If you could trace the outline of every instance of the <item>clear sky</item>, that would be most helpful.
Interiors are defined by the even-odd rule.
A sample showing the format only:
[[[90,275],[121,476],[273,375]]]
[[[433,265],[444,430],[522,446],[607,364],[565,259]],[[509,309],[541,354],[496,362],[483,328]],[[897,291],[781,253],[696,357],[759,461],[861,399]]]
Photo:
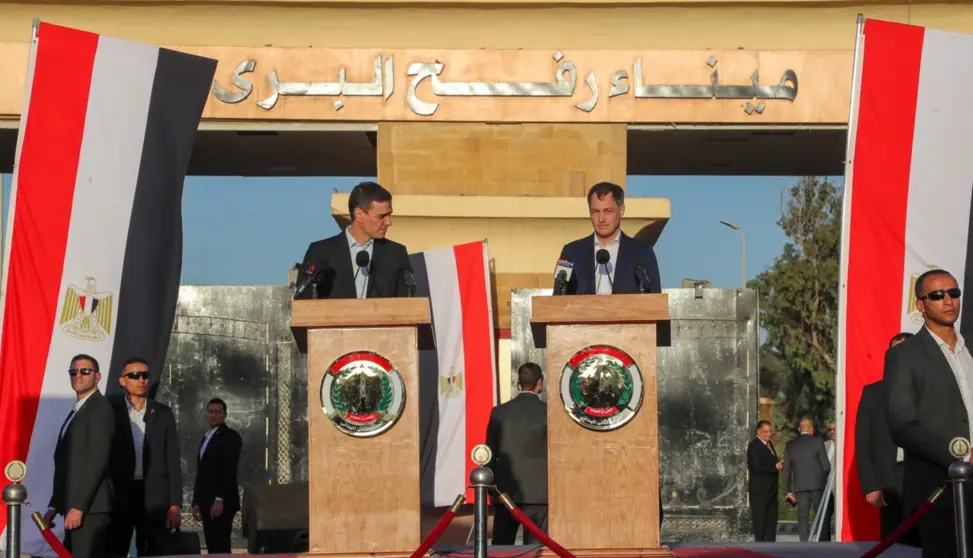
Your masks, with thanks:
[[[183,205],[184,229],[183,285],[266,285],[286,283],[288,269],[301,259],[309,242],[335,234],[338,230],[329,210],[331,188],[347,193],[357,182],[375,177],[347,178],[281,178],[189,177],[186,182]],[[740,225],[747,233],[747,279],[769,266],[787,240],[775,222],[779,219],[782,192],[797,180],[792,177],[693,177],[641,176],[628,178],[627,194],[632,197],[663,197],[671,200],[672,215],[656,246],[664,288],[678,288],[683,278],[707,279],[717,288],[737,288],[741,286],[741,234],[720,224],[721,219]],[[6,216],[9,201],[10,175],[3,175],[3,211]]]

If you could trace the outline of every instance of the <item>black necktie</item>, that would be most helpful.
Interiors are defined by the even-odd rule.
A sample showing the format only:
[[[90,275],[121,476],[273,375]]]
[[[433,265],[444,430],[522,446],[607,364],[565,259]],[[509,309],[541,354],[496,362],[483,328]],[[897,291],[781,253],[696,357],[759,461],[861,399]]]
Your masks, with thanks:
[[[59,440],[63,437],[65,429],[65,428],[72,417],[75,413],[75,409],[72,409],[67,416],[67,417],[62,425],[59,435]]]

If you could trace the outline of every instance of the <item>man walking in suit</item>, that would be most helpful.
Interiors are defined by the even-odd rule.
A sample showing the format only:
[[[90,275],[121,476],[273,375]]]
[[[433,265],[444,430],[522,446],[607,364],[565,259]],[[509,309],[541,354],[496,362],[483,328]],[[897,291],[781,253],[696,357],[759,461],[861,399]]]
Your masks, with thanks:
[[[799,422],[799,436],[786,445],[783,466],[784,488],[788,501],[798,505],[798,529],[800,542],[807,542],[810,537],[810,510],[813,506],[815,513],[821,513],[820,504],[828,475],[830,471],[830,464],[823,441],[820,437],[814,436],[813,422],[806,418]]]
[[[298,272],[297,285],[311,280],[315,283],[319,297],[332,299],[404,297],[410,295],[405,272],[412,272],[406,247],[385,238],[392,216],[392,194],[375,182],[362,182],[353,189],[349,197],[349,215],[352,223],[343,231],[332,237],[310,244]],[[295,295],[299,299],[312,299],[313,287]]]
[[[903,488],[904,515],[909,516],[940,486],[949,479],[948,468],[955,460],[949,450],[951,440],[958,437],[970,440],[971,391],[973,360],[962,335],[953,327],[960,315],[960,289],[955,279],[946,271],[937,269],[925,272],[917,278],[915,285],[916,307],[924,319],[924,326],[912,337],[887,351],[882,388],[893,442],[904,451],[904,476],[908,479]],[[947,490],[918,525],[918,530],[923,558],[949,558],[956,555],[956,535],[954,526],[952,490]]]
[[[208,554],[227,554],[231,552],[231,535],[233,518],[240,508],[237,472],[242,446],[242,440],[238,433],[225,424],[227,408],[223,400],[214,397],[207,405],[207,415],[209,428],[203,438],[198,455],[193,497],[193,513],[195,518],[202,521],[205,541]]]
[[[587,197],[594,234],[572,242],[562,248],[560,259],[574,264],[573,272],[566,285],[566,294],[636,294],[642,292],[641,288],[650,293],[661,293],[661,284],[657,260],[652,246],[628,235],[621,231],[621,221],[625,211],[623,190],[617,184],[602,182],[591,187]],[[643,286],[637,274],[637,268],[641,268],[649,284]]]
[[[772,424],[768,421],[762,420],[757,423],[756,436],[749,445],[747,451],[747,460],[749,475],[749,497],[752,514],[755,541],[775,542],[778,522],[778,482],[782,463],[778,458],[776,450],[771,440],[772,432]]]
[[[179,527],[181,522],[182,484],[180,445],[174,415],[169,407],[148,398],[150,374],[147,362],[139,358],[130,358],[123,366],[119,379],[125,395],[113,402],[116,424],[112,455],[112,479],[115,491],[110,540],[112,554],[117,557],[128,556],[133,529],[136,535],[136,549],[139,556],[158,555],[162,549],[160,542],[168,535],[168,530]]]
[[[901,460],[897,457],[898,449],[892,439],[882,389],[883,380],[864,386],[856,417],[855,454],[862,493],[866,501],[880,511],[880,535],[883,539],[893,532],[903,521],[902,493],[904,473]],[[904,332],[896,335],[890,342],[890,349],[913,335]],[[914,545],[914,529],[899,542]]]
[[[61,427],[54,455],[53,493],[44,520],[45,524],[51,525],[55,515],[64,515],[65,545],[75,558],[101,558],[107,555],[106,534],[110,521],[112,488],[109,471],[110,450],[114,431],[114,420],[111,405],[97,389],[101,377],[98,361],[90,356],[82,354],[72,358],[68,372],[77,400]]]
[[[511,400],[492,409],[488,425],[486,438],[493,457],[489,466],[495,473],[496,485],[500,491],[507,493],[514,502],[536,524],[546,533],[548,516],[547,431],[547,405],[540,398],[543,388],[542,370],[537,364],[528,361],[518,369],[518,384],[521,392]],[[514,545],[519,524],[499,501],[494,501],[493,545]],[[533,536],[525,530],[523,544],[533,544]]]

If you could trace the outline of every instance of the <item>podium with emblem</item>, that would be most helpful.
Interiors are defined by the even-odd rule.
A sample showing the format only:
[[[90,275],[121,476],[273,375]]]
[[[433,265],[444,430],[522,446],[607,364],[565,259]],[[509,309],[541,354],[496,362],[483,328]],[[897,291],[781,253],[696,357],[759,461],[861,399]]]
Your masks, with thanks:
[[[309,554],[321,556],[407,556],[420,544],[420,463],[418,407],[418,351],[420,327],[430,323],[429,298],[393,298],[389,299],[299,300],[293,302],[291,328],[299,351],[307,354],[309,455]]]
[[[532,296],[531,322],[536,347],[546,347],[546,372],[548,427],[549,535],[577,556],[671,556],[671,552],[660,544],[659,444],[656,357],[657,338],[656,323],[669,320],[667,294],[597,296]]]

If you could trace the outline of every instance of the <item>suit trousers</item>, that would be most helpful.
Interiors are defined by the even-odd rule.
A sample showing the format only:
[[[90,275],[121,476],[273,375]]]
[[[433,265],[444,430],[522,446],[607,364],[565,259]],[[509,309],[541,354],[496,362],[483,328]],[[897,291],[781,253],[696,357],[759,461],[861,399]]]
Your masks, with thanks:
[[[207,554],[229,554],[232,550],[231,544],[232,524],[236,511],[229,511],[225,509],[223,513],[218,517],[214,519],[210,517],[210,511],[209,507],[201,507],[200,512],[202,516],[203,534],[207,550]]]
[[[110,513],[89,513],[83,515],[81,526],[77,529],[66,531],[64,545],[74,558],[105,558],[108,554],[107,538],[109,525],[111,520]]]
[[[955,523],[951,486],[947,490],[937,501],[933,508],[920,522],[918,526],[918,534],[923,558],[957,558]]]
[[[503,504],[494,504],[493,536],[492,545],[511,545],[515,544],[519,524]],[[548,504],[518,504],[518,506],[530,520],[538,526],[546,534],[548,530]],[[523,535],[523,545],[529,545],[540,544],[535,537],[525,529]]]
[[[799,538],[801,542],[807,542],[810,537],[811,528],[810,517],[810,510],[812,506],[816,513],[820,513],[820,504],[823,494],[823,490],[814,490],[810,491],[795,492],[794,495],[797,501],[798,511],[798,528]]]
[[[778,500],[776,491],[763,494],[750,494],[750,505],[752,514],[753,526],[753,530],[755,541],[762,542],[775,542],[779,515],[778,510]]]
[[[886,506],[880,509],[880,531],[882,539],[886,538],[902,524],[905,518],[904,513],[903,503],[900,495],[887,491],[883,491]],[[919,547],[918,532],[917,526],[905,534],[896,544]]]
[[[144,501],[144,481],[134,481],[129,487],[124,502],[113,510],[108,540],[110,555],[116,558],[123,558],[127,556],[130,548],[133,529],[136,537],[136,551],[138,556],[149,556],[158,555],[157,542],[158,538],[166,533],[164,512],[151,514],[146,511]]]

